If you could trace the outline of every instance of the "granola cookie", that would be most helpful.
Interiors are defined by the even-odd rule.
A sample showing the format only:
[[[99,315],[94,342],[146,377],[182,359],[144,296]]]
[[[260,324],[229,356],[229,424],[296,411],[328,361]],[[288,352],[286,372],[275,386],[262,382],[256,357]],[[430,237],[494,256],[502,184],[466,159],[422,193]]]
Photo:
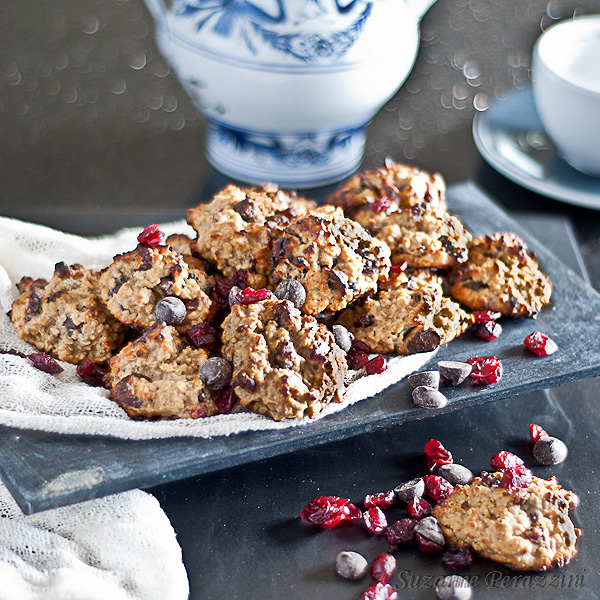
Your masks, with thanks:
[[[430,351],[441,345],[449,342],[463,333],[467,327],[473,323],[473,316],[461,309],[460,305],[443,294],[441,278],[426,271],[414,274],[392,273],[390,281],[382,285],[378,294],[354,305],[341,312],[337,320],[352,332],[356,339],[368,345],[372,352],[383,353],[411,354]]]
[[[533,317],[550,301],[552,290],[550,279],[541,271],[534,255],[529,252],[524,242],[515,233],[496,233],[491,235],[481,236],[475,239],[470,246],[468,261],[453,268],[448,278],[449,292],[451,296],[472,310],[492,310],[511,317]]]
[[[185,303],[187,313],[179,328],[183,331],[196,323],[209,321],[212,315],[212,303],[208,295],[212,286],[211,281],[203,271],[189,267],[184,257],[166,246],[151,247],[141,244],[132,251],[116,256],[112,264],[103,271],[100,278],[101,297],[111,313],[121,322],[132,327],[143,329],[150,327],[156,323],[153,312],[157,303],[167,296],[175,296]]]
[[[354,176],[345,183],[342,188],[332,195],[329,199],[331,203],[342,207],[350,217],[354,217],[360,208],[369,208],[373,214],[379,214],[385,211],[394,212],[399,209],[408,208],[425,203],[431,211],[446,212],[445,192],[446,188],[444,180],[440,174],[432,175],[420,169],[403,164],[391,162],[377,169],[365,171]]]
[[[271,259],[274,268],[272,278],[275,285],[286,279],[294,279],[300,281],[306,290],[306,301],[301,310],[307,314],[329,314],[342,309],[358,298],[376,292],[378,282],[387,279],[390,266],[390,252],[386,244],[375,239],[357,223],[344,217],[342,211],[312,213],[294,220],[279,233],[273,244]]]
[[[195,243],[195,240],[184,234],[172,234],[166,238],[164,243],[176,252],[182,255],[193,255],[193,247]]]
[[[315,417],[329,402],[341,402],[347,368],[344,352],[335,344],[333,334],[312,316],[305,316],[288,301],[266,300],[249,305],[235,304],[223,324],[223,355],[233,363],[232,385],[241,405],[279,421],[290,418]]]
[[[216,195],[211,202],[188,210],[188,222],[198,233],[193,249],[199,255],[212,263],[228,278],[241,269],[248,272],[248,284],[255,288],[261,288],[267,285],[271,268],[269,260],[269,245],[273,231],[278,229],[292,218],[304,214],[316,205],[296,196],[294,192],[281,191],[273,183],[260,187],[245,189],[230,185]]]
[[[145,418],[197,418],[211,416],[219,412],[214,401],[215,393],[206,388],[199,376],[199,369],[209,356],[205,350],[191,347],[174,327],[161,323],[145,331],[141,337],[127,345],[109,361],[108,383],[110,387],[110,398],[122,407],[130,417]]]
[[[106,361],[115,349],[121,345],[124,337],[124,328],[110,313],[102,303],[100,297],[97,273],[78,264],[69,266],[59,261],[49,282],[44,279],[23,278],[18,285],[20,295],[12,305],[11,318],[15,327],[21,338],[35,345],[38,349],[49,353],[61,360],[76,364],[86,359],[96,362]]]
[[[576,542],[581,533],[573,524],[569,516],[569,509],[578,505],[579,500],[573,492],[563,489],[553,477],[547,480],[534,477],[531,485],[527,488],[507,489],[498,486],[502,473],[488,474],[484,479],[477,477],[471,485],[459,486],[441,503],[434,508],[433,513],[439,524],[447,542],[452,546],[469,548],[483,556],[518,570],[532,570],[543,571],[550,568],[563,566],[577,553]]]

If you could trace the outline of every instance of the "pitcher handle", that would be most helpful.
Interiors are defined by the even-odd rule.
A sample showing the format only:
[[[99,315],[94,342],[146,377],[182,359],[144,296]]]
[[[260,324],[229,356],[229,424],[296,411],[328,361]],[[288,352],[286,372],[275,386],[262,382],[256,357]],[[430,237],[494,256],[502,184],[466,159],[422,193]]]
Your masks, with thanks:
[[[406,4],[409,8],[417,17],[420,22],[421,19],[429,9],[435,2],[437,0],[405,0]]]

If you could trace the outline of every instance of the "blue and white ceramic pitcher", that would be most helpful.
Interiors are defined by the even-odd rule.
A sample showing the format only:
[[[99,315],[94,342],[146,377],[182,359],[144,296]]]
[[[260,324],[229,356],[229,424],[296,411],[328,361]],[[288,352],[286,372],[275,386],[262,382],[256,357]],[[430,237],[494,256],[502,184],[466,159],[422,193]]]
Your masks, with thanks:
[[[161,51],[173,66],[186,89],[208,122],[207,157],[215,167],[233,178],[252,183],[271,181],[287,187],[315,187],[342,179],[357,168],[363,156],[366,125],[405,80],[413,66],[419,43],[419,22],[422,15],[435,0],[174,0],[168,9],[161,0],[146,0],[157,24],[158,41]]]

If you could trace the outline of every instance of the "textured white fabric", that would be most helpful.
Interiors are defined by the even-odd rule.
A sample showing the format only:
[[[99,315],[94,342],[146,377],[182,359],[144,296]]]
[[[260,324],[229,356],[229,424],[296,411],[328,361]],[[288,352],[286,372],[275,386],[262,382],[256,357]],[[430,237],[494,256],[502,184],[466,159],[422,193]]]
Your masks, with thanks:
[[[137,490],[26,516],[21,511],[4,485],[0,484],[0,600],[185,600],[189,594],[189,586],[180,548],[171,524],[155,498],[147,493]]]
[[[62,433],[106,435],[131,439],[144,439],[183,436],[209,437],[251,430],[283,429],[310,422],[309,418],[275,422],[269,418],[246,411],[204,419],[146,422],[131,420],[124,411],[109,399],[107,390],[90,387],[80,381],[73,365],[61,363],[65,371],[57,375],[49,375],[34,368],[29,360],[9,355],[0,355],[0,424]],[[6,314],[18,294],[15,285],[24,276],[50,278],[56,262],[79,263],[91,268],[103,268],[111,262],[114,255],[135,248],[138,230],[124,230],[112,236],[90,239],[67,234],[41,226],[0,217],[0,350],[14,349],[23,353],[34,352],[33,347],[20,339]],[[431,358],[432,353],[390,357],[387,370],[383,374],[364,377],[351,384],[346,391],[343,404],[330,404],[317,418],[322,418],[358,401],[371,397],[419,369]],[[165,233],[193,233],[184,221],[160,226]]]

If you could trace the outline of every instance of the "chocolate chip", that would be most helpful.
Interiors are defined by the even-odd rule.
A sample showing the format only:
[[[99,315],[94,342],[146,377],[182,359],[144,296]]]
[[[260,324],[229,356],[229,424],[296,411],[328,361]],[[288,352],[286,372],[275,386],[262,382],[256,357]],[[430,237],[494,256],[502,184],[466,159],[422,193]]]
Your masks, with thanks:
[[[544,465],[553,465],[561,463],[566,459],[568,452],[567,446],[560,439],[550,436],[542,436],[533,448],[533,455],[537,461]]]
[[[440,408],[446,406],[447,400],[445,396],[435,388],[426,386],[419,386],[413,390],[412,395],[413,400],[416,405],[425,408],[431,409]]]
[[[211,357],[203,363],[199,371],[199,377],[206,386],[208,388],[212,390],[221,390],[228,386],[231,380],[232,374],[232,368],[230,363],[225,359],[218,357]]]
[[[339,292],[344,295],[346,294],[349,288],[349,279],[347,275],[343,272],[332,269],[328,273],[328,286],[331,290]]]
[[[437,348],[440,344],[441,338],[434,330],[423,330],[416,333],[410,340],[407,347],[409,353],[411,354],[429,352]]]
[[[232,208],[241,215],[243,219],[249,222],[255,222],[259,216],[260,212],[256,203],[248,198],[237,203]]]
[[[348,551],[342,551],[337,555],[335,564],[336,572],[342,577],[352,580],[356,580],[363,579],[369,571],[369,564],[365,557],[356,552]]]
[[[348,352],[350,350],[354,336],[349,330],[342,325],[338,324],[334,324],[332,328],[334,336],[335,342],[344,352]]]
[[[187,311],[185,303],[180,299],[174,296],[167,296],[161,300],[155,305],[153,313],[154,317],[157,322],[163,322],[169,325],[180,325],[186,317]]]
[[[414,498],[419,498],[423,496],[425,492],[425,481],[421,478],[416,478],[409,481],[405,482],[394,488],[397,498],[407,503]]]
[[[415,532],[420,534],[427,539],[442,546],[446,543],[441,529],[436,519],[432,516],[428,516],[418,521],[415,527]]]
[[[443,377],[451,382],[455,386],[461,384],[468,377],[472,370],[472,366],[468,363],[456,361],[440,361],[438,364],[438,368]]]
[[[289,300],[298,309],[302,308],[306,300],[306,291],[303,285],[298,281],[294,279],[285,279],[275,288],[275,295],[282,300]]]
[[[472,587],[468,580],[463,577],[456,575],[451,575],[441,579],[436,587],[436,594],[439,600],[470,600],[472,597]]]
[[[440,371],[426,371],[424,372],[415,373],[407,377],[410,385],[414,388],[421,386],[431,387],[438,390],[440,381]]]
[[[469,469],[459,464],[447,464],[439,467],[436,473],[448,481],[453,485],[467,485],[473,482],[474,474]]]
[[[240,304],[239,300],[237,299],[237,295],[241,290],[242,289],[237,286],[232,286],[229,291],[228,296],[228,302],[230,307],[236,304]]]

